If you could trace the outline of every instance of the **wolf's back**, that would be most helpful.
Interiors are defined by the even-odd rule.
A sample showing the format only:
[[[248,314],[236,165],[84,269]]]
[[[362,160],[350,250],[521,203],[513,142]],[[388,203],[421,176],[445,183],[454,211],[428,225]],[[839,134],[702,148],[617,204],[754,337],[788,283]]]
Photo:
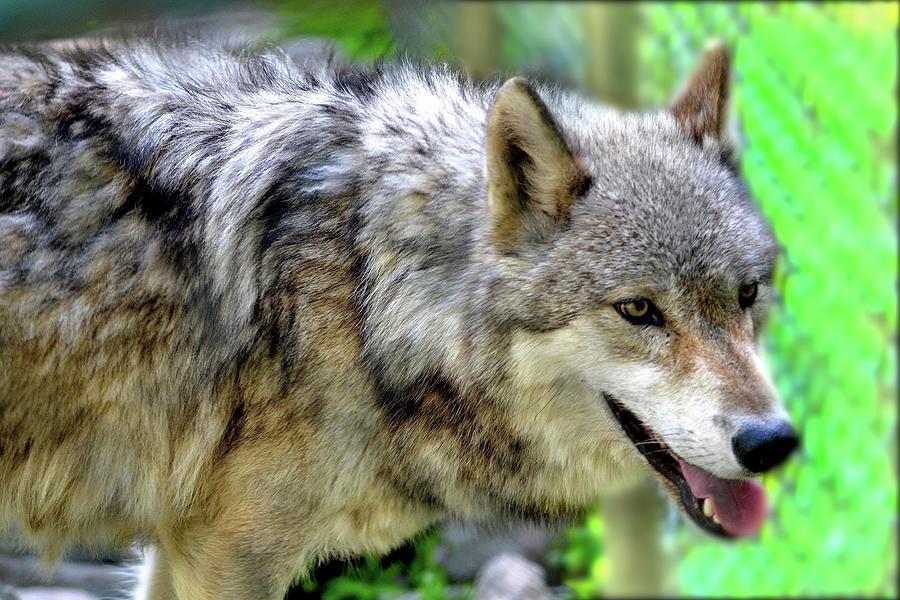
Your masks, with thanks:
[[[289,63],[260,58],[251,66],[223,52],[90,43],[87,47],[6,49],[0,55],[0,517],[14,511],[34,540],[96,538],[98,523],[108,523],[107,537],[120,540],[144,531],[153,517],[194,501],[210,460],[223,451],[223,431],[234,428],[235,415],[252,416],[236,404],[244,394],[266,395],[289,384],[311,348],[330,333],[332,358],[349,332],[350,258],[342,240],[350,198],[304,197],[296,178],[308,165],[295,164],[303,138],[292,138],[306,109],[303,101],[286,106],[284,89],[298,80]],[[306,273],[318,272],[317,290],[303,290],[313,278],[280,269],[276,257],[302,231]],[[295,335],[303,341],[282,357],[276,341]],[[257,390],[239,389],[239,371],[252,372]],[[310,298],[306,306],[282,300],[289,293]],[[325,295],[345,299],[323,307]],[[305,206],[291,217],[288,202]]]

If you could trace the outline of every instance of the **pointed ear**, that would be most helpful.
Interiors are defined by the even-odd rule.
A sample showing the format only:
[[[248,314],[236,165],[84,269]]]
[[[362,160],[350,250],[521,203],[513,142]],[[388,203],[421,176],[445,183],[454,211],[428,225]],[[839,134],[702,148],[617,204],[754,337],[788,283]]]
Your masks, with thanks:
[[[729,92],[731,61],[727,47],[719,40],[715,40],[706,47],[699,65],[683,89],[669,105],[669,109],[676,119],[688,127],[697,141],[701,143],[705,134],[721,139],[726,121],[726,106]]]
[[[590,177],[585,168],[570,150],[551,114],[538,95],[525,79],[518,77],[507,80],[497,93],[487,118],[486,147],[489,209],[492,221],[492,233],[495,244],[506,249],[525,239],[541,237],[567,216],[571,205],[590,186]]]

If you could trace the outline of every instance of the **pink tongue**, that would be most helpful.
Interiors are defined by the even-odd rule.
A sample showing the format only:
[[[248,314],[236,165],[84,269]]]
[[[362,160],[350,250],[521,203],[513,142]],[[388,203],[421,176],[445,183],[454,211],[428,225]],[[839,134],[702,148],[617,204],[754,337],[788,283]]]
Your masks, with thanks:
[[[691,466],[683,461],[679,461],[684,476],[694,496],[701,499],[711,498],[715,512],[723,528],[729,533],[736,536],[747,536],[756,533],[761,527],[768,513],[768,507],[765,492],[761,484],[751,480],[731,480],[718,478],[696,467]]]

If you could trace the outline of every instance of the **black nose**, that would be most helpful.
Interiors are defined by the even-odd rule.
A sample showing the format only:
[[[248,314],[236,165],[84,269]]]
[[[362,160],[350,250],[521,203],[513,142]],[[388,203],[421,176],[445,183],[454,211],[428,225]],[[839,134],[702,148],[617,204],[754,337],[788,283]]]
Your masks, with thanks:
[[[764,472],[780,464],[797,448],[799,441],[797,434],[789,423],[785,421],[758,422],[747,425],[738,432],[732,439],[732,448],[740,464],[750,471],[756,473]]]

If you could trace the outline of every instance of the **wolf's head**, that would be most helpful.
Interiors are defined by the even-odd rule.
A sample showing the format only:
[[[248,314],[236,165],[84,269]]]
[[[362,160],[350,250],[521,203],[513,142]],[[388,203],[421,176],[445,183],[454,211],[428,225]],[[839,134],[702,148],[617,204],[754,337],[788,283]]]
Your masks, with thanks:
[[[797,445],[797,438],[759,356],[758,338],[770,299],[777,244],[740,181],[722,134],[730,66],[726,50],[719,44],[709,49],[681,94],[663,112],[620,115],[534,88],[523,79],[511,79],[498,91],[489,114],[486,139],[491,241],[500,257],[505,285],[503,312],[518,325],[512,348],[514,376],[522,382],[579,381],[596,401],[595,415],[630,443],[688,515],[705,530],[724,536],[750,535],[760,527],[767,509],[761,486],[747,478],[780,464]]]

